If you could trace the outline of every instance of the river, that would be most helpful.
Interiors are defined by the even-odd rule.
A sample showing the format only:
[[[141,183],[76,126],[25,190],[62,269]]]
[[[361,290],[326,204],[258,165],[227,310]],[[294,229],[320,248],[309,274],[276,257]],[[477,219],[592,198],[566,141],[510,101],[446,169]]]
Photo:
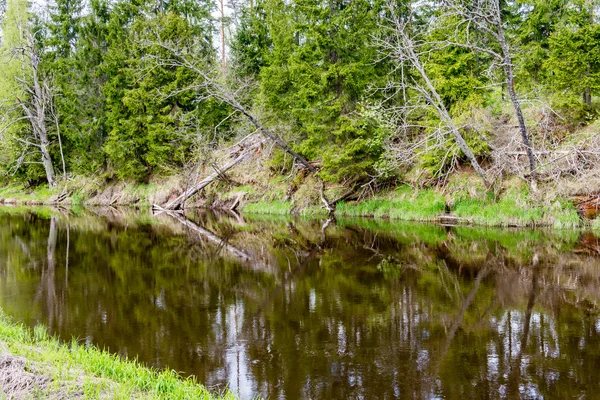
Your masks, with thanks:
[[[230,388],[245,400],[257,395],[272,399],[413,398],[465,399],[470,398],[593,398],[600,389],[600,241],[590,231],[512,230],[453,227],[362,219],[330,221],[191,212],[185,217],[115,209],[67,210],[0,208],[0,307],[14,319],[32,327],[41,322],[64,341],[76,339],[139,360],[148,366],[171,369],[193,377],[214,391]]]

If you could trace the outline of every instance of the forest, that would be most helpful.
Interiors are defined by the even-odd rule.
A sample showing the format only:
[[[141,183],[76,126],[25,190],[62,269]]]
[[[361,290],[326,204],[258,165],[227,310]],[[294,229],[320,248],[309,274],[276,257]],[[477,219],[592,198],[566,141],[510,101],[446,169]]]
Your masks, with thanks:
[[[506,193],[525,193],[528,201],[564,210],[567,199],[596,192],[599,180],[600,1],[592,0],[319,0],[168,0],[62,0],[41,4],[20,0],[6,0],[0,7],[2,30],[0,50],[0,183],[23,188],[76,188],[91,179],[100,187],[123,181],[125,185],[176,183],[161,204],[184,192],[176,206],[216,179],[221,194],[241,185],[247,193],[260,192],[254,199],[292,201],[292,207],[313,206],[331,211],[354,200],[365,200],[393,190],[434,190],[432,196],[454,190],[453,200],[441,206],[453,210],[459,202],[501,202]]]

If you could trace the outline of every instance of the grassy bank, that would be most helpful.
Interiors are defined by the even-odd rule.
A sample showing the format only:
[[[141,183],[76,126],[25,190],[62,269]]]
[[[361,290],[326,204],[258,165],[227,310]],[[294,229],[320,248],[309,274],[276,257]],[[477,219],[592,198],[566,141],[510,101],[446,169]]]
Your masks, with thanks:
[[[526,183],[510,182],[498,193],[490,192],[466,179],[461,182],[455,181],[443,188],[434,188],[418,189],[404,185],[361,201],[342,202],[337,205],[335,214],[340,217],[365,217],[395,220],[432,222],[441,221],[451,221],[458,224],[505,227],[523,227],[550,226],[556,228],[572,228],[589,225],[589,221],[582,220],[572,203],[558,197],[543,196],[539,193],[532,193]],[[246,205],[244,213],[283,214],[297,213],[289,203],[262,201]]]
[[[533,193],[527,183],[517,178],[508,179],[489,191],[473,173],[455,173],[444,186],[432,186],[424,188],[402,185],[373,194],[358,201],[337,203],[336,215],[342,217],[369,217],[411,221],[450,221],[459,224],[487,226],[514,226],[518,227],[549,226],[557,228],[570,228],[597,224],[581,219],[573,204],[555,187],[545,185]],[[311,217],[324,217],[328,214],[322,207],[317,183],[311,176],[299,177],[291,181],[270,177],[267,172],[249,174],[243,169],[231,172],[231,181],[219,181],[207,187],[200,193],[186,203],[188,207],[204,207],[229,209],[233,203],[240,202],[240,208],[245,214],[296,215]],[[20,186],[8,186],[0,188],[0,203],[19,204],[52,204],[60,199],[61,205],[106,206],[126,205],[140,207],[149,207],[153,204],[164,204],[184,190],[186,182],[182,175],[163,178],[158,178],[146,184],[133,182],[77,178],[71,179],[52,189],[42,186],[27,188]],[[327,190],[329,198],[337,198],[345,189],[339,186],[333,186]]]
[[[46,329],[40,326],[30,330],[14,322],[0,311],[0,397],[17,398],[107,398],[128,399],[132,398],[147,399],[210,399],[217,398],[205,388],[192,379],[184,379],[172,371],[156,371],[142,366],[135,361],[123,360],[116,356],[92,347],[83,346],[74,340],[70,343],[63,344],[48,335]],[[223,398],[232,399],[236,398],[230,393],[225,393]]]

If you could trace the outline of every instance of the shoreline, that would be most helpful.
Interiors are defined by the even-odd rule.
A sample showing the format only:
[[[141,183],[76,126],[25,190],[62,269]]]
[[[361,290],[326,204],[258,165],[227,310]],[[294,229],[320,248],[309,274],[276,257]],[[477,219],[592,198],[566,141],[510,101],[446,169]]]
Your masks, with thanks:
[[[194,379],[184,378],[171,370],[158,370],[143,366],[135,360],[125,359],[95,347],[81,344],[75,339],[68,343],[64,343],[48,334],[46,328],[40,325],[30,329],[15,321],[0,309],[0,393],[10,398],[100,398],[187,399],[191,398],[209,400],[220,398],[232,400],[237,397],[229,392],[215,395]]]
[[[547,227],[562,229],[585,228],[600,228],[600,220],[585,218],[581,209],[577,209],[573,202],[557,195],[544,197],[538,193],[532,195],[527,187],[514,181],[506,181],[499,195],[471,186],[467,175],[456,185],[443,188],[434,187],[419,189],[402,184],[360,200],[338,203],[333,216],[371,218],[395,221],[411,221],[455,225],[493,227],[522,227],[526,228]],[[147,184],[121,182],[103,185],[94,180],[69,182],[61,187],[51,190],[44,186],[27,189],[21,186],[10,186],[0,187],[0,205],[23,206],[50,206],[71,208],[103,206],[122,206],[149,209],[155,204],[163,204],[181,192],[181,184],[175,176],[165,180]],[[215,210],[230,210],[234,208],[246,214],[267,214],[325,218],[329,215],[316,198],[311,201],[300,202],[296,196],[283,195],[287,189],[285,185],[239,186],[231,188],[218,184],[207,189],[187,203],[187,208],[203,208]],[[309,182],[304,182],[297,190],[304,198],[311,187]],[[544,188],[541,193],[546,194]]]

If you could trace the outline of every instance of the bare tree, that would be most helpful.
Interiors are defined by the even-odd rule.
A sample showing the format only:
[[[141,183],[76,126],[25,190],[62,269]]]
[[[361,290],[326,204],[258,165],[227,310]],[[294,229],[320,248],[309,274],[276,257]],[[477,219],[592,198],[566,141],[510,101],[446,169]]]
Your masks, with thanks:
[[[490,187],[490,183],[485,172],[478,162],[474,154],[454,122],[447,108],[426,71],[423,59],[429,50],[425,42],[419,40],[411,25],[412,15],[407,15],[399,10],[397,4],[392,1],[387,1],[388,16],[384,28],[384,36],[378,39],[379,44],[386,58],[393,60],[397,65],[396,72],[402,72],[402,81],[398,83],[392,83],[393,88],[386,88],[392,91],[400,91],[404,93],[403,104],[398,111],[405,130],[411,127],[410,116],[416,110],[433,109],[454,139],[456,143],[486,185]],[[421,101],[416,105],[409,102],[405,94],[407,90],[416,93]],[[418,77],[404,75],[404,70],[413,70],[417,72]]]
[[[521,103],[515,89],[515,81],[511,51],[504,28],[504,23],[499,0],[477,0],[473,1],[453,0],[442,0],[448,15],[458,17],[459,24],[466,28],[466,34],[461,36],[466,39],[457,41],[448,40],[442,45],[455,45],[491,55],[502,68],[506,76],[506,82],[510,98],[517,117],[521,137],[528,159],[532,185],[536,180],[536,162],[521,107]],[[489,44],[495,42],[500,49],[498,53]],[[484,45],[479,45],[478,40],[491,39]],[[481,35],[475,35],[471,32],[474,28]]]
[[[23,145],[23,155],[19,160],[19,164],[23,161],[31,148],[41,156],[41,164],[43,165],[49,186],[53,188],[56,184],[55,173],[50,154],[50,140],[46,124],[52,115],[52,94],[47,81],[44,77],[40,67],[41,57],[40,50],[36,45],[34,36],[30,27],[21,27],[24,35],[23,45],[12,49],[9,56],[18,58],[21,65],[20,72],[14,78],[25,97],[22,99],[17,96],[10,103],[1,122],[0,136],[6,132],[13,125],[21,121],[27,121],[31,127],[30,134],[25,137],[14,138]],[[16,114],[15,111],[21,111]]]

